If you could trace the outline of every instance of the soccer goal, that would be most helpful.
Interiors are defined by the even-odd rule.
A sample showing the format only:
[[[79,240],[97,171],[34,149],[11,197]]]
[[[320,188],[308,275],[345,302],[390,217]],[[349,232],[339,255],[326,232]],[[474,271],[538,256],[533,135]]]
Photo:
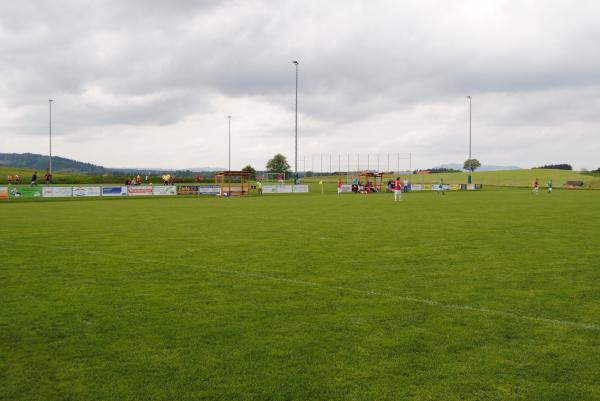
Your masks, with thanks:
[[[287,177],[285,172],[281,173],[268,172],[263,174],[263,183],[275,183],[275,184],[279,183],[283,183],[285,182]]]

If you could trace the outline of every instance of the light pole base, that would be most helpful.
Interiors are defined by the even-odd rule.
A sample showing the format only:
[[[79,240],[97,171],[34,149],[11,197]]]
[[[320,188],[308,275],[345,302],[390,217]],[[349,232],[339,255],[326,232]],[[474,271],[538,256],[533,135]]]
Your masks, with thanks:
[[[472,182],[472,177],[470,173],[468,176],[468,184],[471,184]]]

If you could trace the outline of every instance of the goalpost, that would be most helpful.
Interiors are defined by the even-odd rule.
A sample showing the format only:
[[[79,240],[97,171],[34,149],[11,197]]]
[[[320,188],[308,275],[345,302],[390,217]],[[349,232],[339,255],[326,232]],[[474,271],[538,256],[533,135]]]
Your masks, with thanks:
[[[281,184],[285,182],[287,177],[285,172],[281,173],[267,172],[265,174],[264,172],[262,179],[263,179],[263,183],[276,183],[274,184],[280,183],[280,179],[282,180]]]

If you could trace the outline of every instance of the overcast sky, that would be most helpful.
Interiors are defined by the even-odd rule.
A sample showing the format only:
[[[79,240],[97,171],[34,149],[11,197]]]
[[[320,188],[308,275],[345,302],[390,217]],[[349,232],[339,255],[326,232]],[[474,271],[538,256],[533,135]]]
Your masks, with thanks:
[[[468,154],[468,95],[472,96],[473,155],[485,164],[529,166],[566,161],[578,168],[600,168],[600,1],[513,0],[367,1],[211,1],[207,0],[33,1],[21,0],[0,2],[0,152],[48,153],[48,99],[53,98],[53,154],[112,167],[227,167],[227,115],[232,115],[232,169],[249,163],[261,169],[272,154],[280,152],[288,156],[293,165],[295,68],[291,60],[299,60],[299,169],[311,169],[311,155],[332,154],[335,166],[339,156],[361,153],[361,168],[366,167],[366,154],[380,154],[382,166],[389,153],[412,153],[414,169],[464,161]]]

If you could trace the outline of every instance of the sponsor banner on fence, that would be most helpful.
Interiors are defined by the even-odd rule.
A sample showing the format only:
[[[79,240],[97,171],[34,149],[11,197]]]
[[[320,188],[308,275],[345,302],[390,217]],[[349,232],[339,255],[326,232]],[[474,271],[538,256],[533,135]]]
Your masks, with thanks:
[[[127,187],[123,186],[116,186],[112,187],[102,187],[102,196],[127,196]]]
[[[341,192],[343,193],[347,193],[352,192],[352,185],[350,184],[342,184],[341,188]]]
[[[293,188],[293,192],[296,193],[308,193],[309,191],[309,186],[307,185],[294,185]]]
[[[8,187],[0,187],[0,199],[8,199]]]
[[[153,195],[153,186],[128,186],[127,188],[127,192],[128,196],[149,196]]]
[[[198,189],[198,193],[202,195],[216,195],[220,194],[220,186],[218,185],[210,185],[208,186],[199,186]]]
[[[48,187],[46,186],[42,188],[42,196],[45,197],[71,197],[73,193],[72,188],[73,187]]]
[[[9,198],[34,198],[42,196],[42,192],[40,187],[20,186],[9,187]]]
[[[411,184],[411,191],[419,191],[423,190],[423,186],[420,184]]]
[[[153,193],[154,195],[163,196],[167,196],[176,195],[177,191],[175,186],[154,186],[153,189]]]
[[[197,185],[178,185],[176,191],[177,195],[197,195],[199,190],[199,186]]]
[[[309,185],[263,185],[263,194],[276,193],[309,193]]]
[[[475,184],[467,184],[467,190],[474,190],[476,189]]]
[[[431,190],[438,191],[442,191],[442,190],[446,191],[450,189],[450,185],[448,184],[432,184],[431,186]]]
[[[73,187],[73,196],[76,197],[94,197],[101,196],[101,187]]]
[[[263,194],[276,193],[292,193],[292,185],[264,185],[263,188]]]

